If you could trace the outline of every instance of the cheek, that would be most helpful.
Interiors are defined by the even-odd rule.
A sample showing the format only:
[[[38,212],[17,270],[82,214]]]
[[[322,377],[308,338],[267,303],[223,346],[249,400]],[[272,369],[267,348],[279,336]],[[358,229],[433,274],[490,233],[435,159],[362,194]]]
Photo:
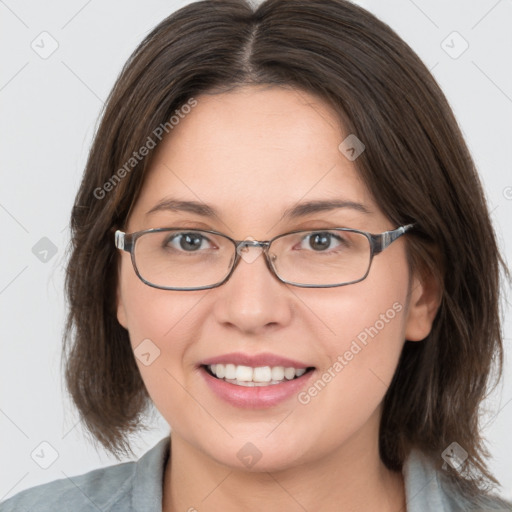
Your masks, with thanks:
[[[131,344],[138,367],[149,394],[157,407],[166,418],[173,417],[173,412],[183,407],[189,398],[183,388],[194,366],[192,357],[190,356],[191,340],[199,339],[201,327],[204,323],[199,305],[207,291],[187,292],[176,292],[158,289],[147,286],[128,270],[125,274],[121,273],[121,297]]]
[[[323,309],[327,316],[326,322],[330,322],[333,326],[334,336],[337,355],[346,355],[347,359],[374,364],[396,361],[404,342],[409,280],[408,272],[377,256],[374,260],[370,274],[364,281],[339,289],[337,298],[327,296],[323,297]]]
[[[191,322],[188,315],[200,301],[205,292],[201,291],[195,292],[178,292],[158,289],[145,284],[136,276],[128,256],[123,262],[120,274],[120,305],[126,319],[126,326],[130,334],[131,343],[135,349],[143,339],[149,338],[166,350],[163,340],[178,331],[191,327]],[[174,347],[180,346],[174,343]]]
[[[323,341],[323,350],[331,356],[342,354],[355,342],[363,348],[374,346],[375,350],[385,349],[389,344],[401,347],[405,328],[405,317],[408,289],[408,273],[392,268],[375,258],[370,274],[365,280],[345,287],[303,290],[297,288],[296,293],[306,308],[304,312],[309,319],[310,327],[315,327],[317,331],[317,338]],[[388,343],[380,342],[386,338]],[[379,343],[372,343],[373,339]]]
[[[349,436],[360,430],[371,415],[379,408],[395,372],[404,341],[407,289],[407,275],[391,278],[379,273],[379,280],[370,278],[360,283],[344,288],[327,290],[302,298],[318,319],[314,321],[317,326],[319,349],[325,356],[317,378],[299,397],[299,402],[311,410],[310,416],[320,429],[322,423],[326,438],[339,435],[339,429],[344,430],[344,436]],[[326,423],[326,413],[330,419]],[[323,410],[324,415],[316,413]]]

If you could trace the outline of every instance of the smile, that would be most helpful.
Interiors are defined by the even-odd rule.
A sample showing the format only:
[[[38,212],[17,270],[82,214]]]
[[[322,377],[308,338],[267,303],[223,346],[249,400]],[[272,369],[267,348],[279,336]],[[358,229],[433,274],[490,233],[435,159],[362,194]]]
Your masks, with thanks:
[[[299,368],[279,366],[262,366],[254,367],[242,365],[237,365],[229,363],[225,364],[219,363],[206,366],[206,371],[211,375],[216,378],[235,385],[249,387],[277,385],[299,378],[313,368]]]
[[[297,398],[298,394],[306,388],[316,373],[315,367],[269,366],[258,366],[238,365],[231,363],[214,363],[200,365],[199,371],[211,392],[222,401],[238,408],[249,409],[267,409]]]

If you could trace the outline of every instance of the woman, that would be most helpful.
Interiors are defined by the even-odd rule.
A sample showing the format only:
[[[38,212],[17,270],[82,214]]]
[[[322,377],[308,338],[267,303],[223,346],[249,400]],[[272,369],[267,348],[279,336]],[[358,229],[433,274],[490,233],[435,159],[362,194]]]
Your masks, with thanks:
[[[128,435],[141,427],[142,415],[154,404],[171,427],[171,434],[137,462],[118,465],[26,490],[3,504],[1,510],[177,510],[324,511],[357,510],[401,511],[511,510],[511,506],[488,491],[497,483],[487,468],[479,427],[479,405],[488,388],[495,360],[499,374],[502,351],[499,311],[500,258],[478,176],[451,110],[431,75],[415,54],[392,30],[367,12],[343,0],[268,0],[255,9],[241,0],[191,3],[162,22],[142,43],[125,66],[107,102],[72,213],[72,251],[67,273],[67,292],[70,304],[65,350],[67,386],[88,430],[114,455],[129,452]]]

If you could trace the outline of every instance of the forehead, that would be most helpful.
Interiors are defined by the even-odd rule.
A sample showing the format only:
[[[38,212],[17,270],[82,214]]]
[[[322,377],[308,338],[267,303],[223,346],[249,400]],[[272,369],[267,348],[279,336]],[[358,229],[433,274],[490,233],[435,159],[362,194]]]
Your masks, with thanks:
[[[234,217],[247,226],[257,220],[271,223],[286,210],[301,201],[339,199],[363,203],[371,210],[375,206],[354,165],[339,151],[338,146],[347,135],[334,112],[320,99],[303,91],[278,87],[250,86],[219,94],[197,96],[197,104],[189,114],[185,115],[158,147],[133,214],[142,215],[165,197],[202,202],[213,206],[224,215]]]

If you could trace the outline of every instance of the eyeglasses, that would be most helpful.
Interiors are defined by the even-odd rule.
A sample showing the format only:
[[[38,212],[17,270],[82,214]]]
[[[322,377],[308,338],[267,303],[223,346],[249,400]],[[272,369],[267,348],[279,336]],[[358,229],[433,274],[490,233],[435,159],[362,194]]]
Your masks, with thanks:
[[[137,275],[145,284],[159,289],[188,291],[218,287],[229,279],[242,258],[250,264],[263,252],[268,269],[283,283],[306,288],[326,288],[358,283],[367,277],[373,258],[415,225],[409,224],[393,230],[377,234],[346,228],[320,229],[295,231],[279,235],[267,241],[245,240],[235,240],[224,234],[214,231],[177,228],[157,228],[127,234],[119,230],[115,231],[115,246],[119,249],[130,253],[133,266]],[[257,249],[251,253],[250,248]]]

